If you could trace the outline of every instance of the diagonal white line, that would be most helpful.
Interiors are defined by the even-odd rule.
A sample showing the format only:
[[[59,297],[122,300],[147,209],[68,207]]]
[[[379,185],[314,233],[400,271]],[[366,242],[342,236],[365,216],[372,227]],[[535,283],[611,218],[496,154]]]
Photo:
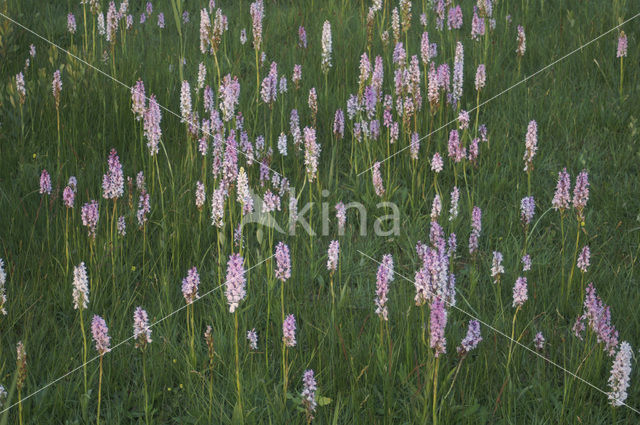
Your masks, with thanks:
[[[67,54],[87,66],[93,69],[99,73],[131,91],[132,87],[103,71],[59,45],[51,41],[3,13],[0,11],[0,16],[1,16],[49,44]],[[159,103],[157,103],[160,108],[170,114],[181,119],[182,121],[182,116]],[[204,134],[212,138],[212,134],[202,129],[199,125],[193,126],[197,128]],[[232,149],[249,159],[254,160],[237,148],[231,147]],[[285,177],[279,172],[265,165],[266,168],[283,178]],[[223,142],[227,147],[229,145],[223,137]],[[145,95],[145,100],[151,99]]]
[[[575,49],[521,80],[490,98],[482,102],[478,105],[468,111],[468,112],[472,112],[499,97],[512,89],[525,82],[547,69],[562,61],[576,52],[591,44],[627,23],[640,16],[640,12],[625,21],[605,32],[588,42]],[[458,120],[456,118],[446,123],[418,140],[421,141],[447,127]],[[383,163],[409,148],[411,145],[408,145],[378,162]],[[357,174],[358,177],[374,168],[372,166],[367,169]]]
[[[100,358],[100,354],[64,374],[23,398],[0,411],[1,414],[16,406],[20,403],[34,396],[49,387],[60,381],[89,364]],[[179,312],[188,307],[189,304],[185,304],[167,315],[149,325],[149,328],[151,328]],[[227,283],[227,280],[224,283],[206,292],[198,298],[194,300],[192,304],[214,292],[219,289]],[[120,346],[132,340],[134,336],[129,336],[129,337],[121,341],[110,349],[105,355],[111,352]],[[246,273],[264,263],[274,257],[275,253],[242,272]]]
[[[554,366],[605,395],[609,398],[610,394],[582,378],[575,373],[568,370],[559,364],[526,346],[498,329],[487,323],[470,313],[451,303],[446,300],[443,300],[447,305],[459,311],[472,319],[477,321],[491,330],[544,360]],[[363,252],[359,250],[358,251],[361,255],[387,268],[387,266]],[[640,415],[640,411],[620,400],[613,398],[618,402],[625,406],[634,412]],[[395,271],[396,274],[411,283],[414,281]]]

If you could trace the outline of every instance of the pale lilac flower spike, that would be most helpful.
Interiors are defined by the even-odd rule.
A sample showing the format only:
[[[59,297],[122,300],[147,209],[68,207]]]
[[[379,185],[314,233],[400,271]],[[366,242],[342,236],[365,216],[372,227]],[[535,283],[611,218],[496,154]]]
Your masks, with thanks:
[[[135,347],[143,349],[152,342],[151,335],[151,330],[149,325],[147,312],[143,308],[139,306],[134,312],[133,336],[136,341]]]
[[[308,422],[313,421],[314,414],[317,406],[316,397],[317,384],[315,379],[313,370],[308,370],[304,371],[303,380],[303,390],[301,394],[302,402],[306,412]]]
[[[584,220],[583,211],[588,201],[589,195],[589,187],[588,174],[586,170],[584,170],[577,176],[573,196],[573,207],[577,209],[578,218],[582,221]]]
[[[81,262],[78,266],[74,267],[73,276],[73,292],[72,292],[74,304],[74,309],[78,309],[82,310],[86,309],[89,302],[89,282],[86,269],[84,262]]]
[[[529,271],[531,268],[531,259],[529,254],[527,254],[522,257],[521,261],[523,268],[523,272]]]
[[[40,186],[39,193],[42,194],[50,195],[52,190],[51,181],[51,179],[49,174],[45,168],[41,173],[40,180]]]
[[[546,341],[542,333],[543,332],[538,332],[535,336],[533,340],[534,345],[535,347],[538,351],[542,351],[544,349],[545,341]]]
[[[590,250],[589,246],[585,246],[578,257],[577,262],[577,266],[581,271],[582,273],[586,273],[588,268],[590,264]]]
[[[256,332],[255,328],[252,329],[248,331],[247,332],[247,339],[249,342],[249,346],[251,350],[257,350],[258,348],[257,343],[258,345],[258,336]]]
[[[458,353],[464,355],[476,348],[479,343],[482,339],[480,332],[480,323],[476,320],[470,320],[468,326],[468,330],[465,338],[461,341],[461,345],[457,349]]]
[[[112,148],[108,160],[108,168],[107,173],[103,175],[103,180],[102,184],[103,192],[103,197],[106,199],[116,199],[122,196],[124,192],[124,177],[121,164],[116,150]]]
[[[372,178],[375,191],[376,195],[380,197],[384,195],[385,191],[380,170],[380,162],[375,162],[372,168]]]
[[[96,349],[101,356],[110,350],[110,338],[108,334],[108,328],[103,318],[97,315],[94,315],[92,321],[91,327],[93,339],[94,340]]]
[[[183,279],[182,284],[182,292],[184,297],[187,304],[191,304],[199,297],[198,293],[198,289],[200,282],[200,278],[195,266],[188,271],[187,276]]]
[[[570,181],[570,177],[565,167],[563,170],[558,173],[558,179],[555,193],[552,202],[552,206],[555,210],[559,210],[563,212],[570,207],[571,202],[570,187],[571,183]]]
[[[285,319],[283,323],[283,341],[286,347],[295,347],[296,345],[295,332],[296,334],[296,323],[294,315],[290,313]]]
[[[87,227],[89,237],[95,239],[96,234],[96,230],[99,218],[99,209],[97,201],[91,199],[90,203],[85,203],[81,209],[81,217],[83,225]]]
[[[626,57],[627,55],[627,50],[628,44],[627,37],[624,31],[621,31],[619,36],[617,48],[617,52],[616,56],[619,58]]]
[[[521,307],[526,302],[528,298],[527,287],[527,281],[526,277],[518,277],[514,286],[513,291],[513,302],[512,307]]]
[[[521,219],[524,225],[529,225],[533,218],[535,210],[535,201],[533,196],[522,198],[521,203]]]
[[[291,276],[291,263],[289,249],[287,245],[280,241],[276,247],[275,254],[276,266],[275,277],[283,282],[287,281]]]
[[[631,368],[631,364],[633,353],[631,346],[627,341],[623,341],[612,365],[611,373],[608,382],[611,390],[608,396],[612,405],[617,407],[623,405],[627,397],[627,389],[630,383]]]
[[[333,274],[337,270],[339,253],[339,241],[334,240],[331,241],[329,246],[328,253],[327,269]]]
[[[376,291],[376,297],[375,302],[376,308],[375,313],[382,319],[386,321],[388,320],[388,310],[386,304],[388,300],[389,283],[393,280],[393,259],[391,254],[385,254],[377,272]]]
[[[441,156],[437,151],[433,156],[431,163],[431,170],[437,173],[440,173],[443,169],[443,161]]]
[[[66,186],[63,191],[63,204],[68,208],[73,208],[74,206],[75,194],[73,190],[70,186]]]
[[[446,339],[444,333],[447,320],[447,312],[444,303],[440,298],[436,298],[431,304],[430,309],[430,319],[429,323],[430,331],[430,347],[435,349],[434,355],[437,359],[440,354],[446,354]]]
[[[500,277],[504,272],[504,268],[502,264],[503,258],[503,254],[497,251],[493,251],[493,257],[491,271],[491,275],[494,279],[494,283],[498,283],[500,281]]]
[[[226,286],[225,294],[230,308],[230,313],[234,313],[237,308],[246,295],[246,291],[245,288],[246,282],[243,257],[238,254],[232,254],[229,258],[227,265]]]
[[[480,235],[481,229],[481,217],[482,213],[480,207],[474,206],[472,213],[472,221],[471,226],[472,228],[469,240],[469,250],[470,254],[474,254],[478,248],[478,240]]]
[[[535,120],[529,121],[527,132],[525,138],[525,145],[526,149],[523,158],[525,162],[525,166],[524,171],[529,172],[533,170],[532,162],[535,155],[537,151],[537,124]]]

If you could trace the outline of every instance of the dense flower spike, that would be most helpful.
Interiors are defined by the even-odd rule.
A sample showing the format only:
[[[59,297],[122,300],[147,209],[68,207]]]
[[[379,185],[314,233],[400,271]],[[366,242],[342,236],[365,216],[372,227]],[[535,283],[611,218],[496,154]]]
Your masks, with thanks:
[[[441,213],[442,209],[442,202],[440,196],[436,194],[432,203],[432,207],[430,217],[432,222],[433,221],[437,221]]]
[[[7,315],[6,306],[7,299],[6,292],[6,286],[5,288],[6,280],[6,273],[4,269],[4,262],[0,257],[0,311],[3,315]]]
[[[381,174],[380,169],[380,162],[375,162],[372,168],[372,177],[374,189],[377,196],[381,197],[384,195],[385,191]]]
[[[527,281],[526,277],[518,277],[514,286],[513,291],[513,300],[512,307],[521,307],[527,301],[528,297],[527,285]]]
[[[476,348],[478,344],[482,341],[480,330],[480,323],[476,320],[470,320],[468,325],[468,329],[465,338],[461,341],[461,345],[457,349],[458,353],[464,355]]]
[[[483,64],[479,64],[476,72],[475,83],[475,87],[477,91],[481,90],[485,87],[486,83],[486,72],[485,65]]]
[[[608,398],[613,406],[619,406],[623,405],[628,396],[627,392],[630,382],[631,368],[631,364],[633,353],[631,346],[627,341],[623,341],[620,345],[620,348],[614,360],[608,382],[611,389]]]
[[[250,14],[252,19],[253,39],[253,45],[255,50],[258,51],[261,49],[262,39],[262,28],[264,16],[264,5],[262,0],[254,1],[250,6]]]
[[[299,37],[298,46],[301,48],[306,49],[307,47],[307,37],[305,28],[303,26],[299,26],[298,31],[298,39]]]
[[[573,194],[573,205],[576,210],[578,217],[579,221],[584,221],[583,211],[588,201],[589,197],[589,187],[588,174],[586,170],[584,170],[577,176]]]
[[[136,120],[139,121],[143,119],[146,108],[146,100],[145,89],[144,84],[142,80],[138,80],[135,85],[131,89],[131,94],[132,106],[131,108]]]
[[[434,349],[434,357],[438,358],[442,354],[446,354],[446,338],[444,333],[447,321],[447,311],[444,303],[440,298],[436,298],[430,305],[430,319],[429,323],[430,337],[430,347]]]
[[[62,83],[60,70],[56,70],[53,75],[52,86],[52,92],[55,100],[55,104],[56,108],[59,108],[60,100],[60,96],[62,89]]]
[[[558,173],[558,179],[554,196],[552,202],[552,206],[555,210],[559,210],[563,212],[570,207],[571,200],[570,191],[571,182],[570,181],[570,177],[565,167],[563,170]]]
[[[126,236],[126,221],[124,216],[120,216],[117,221],[116,230],[117,230],[117,234],[121,236],[122,237]]]
[[[545,341],[546,341],[542,333],[543,332],[538,332],[534,337],[533,342],[535,347],[538,351],[542,351],[544,349]]]
[[[143,308],[138,306],[134,312],[133,319],[133,337],[136,341],[135,347],[144,350],[146,346],[152,342],[151,335],[151,330],[149,325],[147,312]]]
[[[480,208],[476,206],[473,207],[471,220],[472,218],[471,228],[472,228],[469,240],[469,253],[473,255],[477,251],[478,247],[478,241],[481,231],[481,219],[482,213]]]
[[[435,172],[436,173],[440,173],[443,169],[443,161],[441,156],[437,151],[433,156],[431,162],[431,170]]]
[[[334,134],[337,139],[342,139],[344,136],[344,125],[345,127],[344,118],[344,114],[342,110],[338,109],[335,114],[334,120],[333,131]]]
[[[97,201],[92,200],[88,203],[84,204],[81,210],[81,218],[84,226],[86,226],[88,231],[88,235],[94,240],[96,235],[96,230],[99,218],[99,214],[98,205]]]
[[[526,49],[526,38],[524,28],[523,26],[519,25],[517,28],[517,41],[518,45],[516,51],[517,55],[520,57],[524,56]]]
[[[307,176],[309,183],[313,182],[317,176],[319,155],[321,151],[321,147],[316,140],[316,132],[315,128],[305,127],[303,131],[304,135],[305,150],[304,155],[304,161],[306,168]]]
[[[95,345],[96,350],[101,356],[110,350],[110,338],[108,334],[108,328],[104,319],[98,315],[94,315],[92,320],[91,329],[93,338]]]
[[[297,342],[296,341],[296,323],[294,315],[290,313],[285,319],[282,326],[283,334],[283,341],[286,347],[295,347]]]
[[[533,195],[528,197],[524,197],[521,201],[520,209],[521,215],[521,219],[524,225],[529,225],[533,218],[535,211],[535,201]]]
[[[24,105],[26,98],[26,92],[24,76],[22,72],[19,72],[16,76],[16,90],[20,97],[20,103]]]
[[[148,193],[144,190],[142,190],[139,199],[138,205],[138,209],[136,215],[138,222],[139,227],[144,227],[148,219],[147,214],[150,213],[150,197]]]
[[[250,349],[254,351],[258,349],[258,336],[256,332],[255,328],[251,329],[251,330],[247,331],[247,340],[249,341],[249,345]]]
[[[332,274],[337,270],[339,254],[339,241],[334,240],[329,243],[328,253],[327,268]]]
[[[287,138],[286,133],[282,132],[279,137],[278,140],[277,145],[279,153],[283,156],[287,156]]]
[[[327,74],[329,70],[332,66],[332,43],[331,26],[329,21],[325,21],[323,25],[321,44],[322,44],[321,66],[323,73]]]
[[[504,273],[504,268],[502,264],[503,258],[503,254],[497,251],[493,251],[493,257],[491,271],[491,275],[494,281],[494,283],[498,283],[502,274]]]
[[[581,252],[577,259],[577,266],[581,271],[582,273],[586,273],[588,268],[590,264],[590,250],[589,246],[585,246]]]
[[[186,122],[190,119],[192,111],[191,89],[188,81],[184,80],[181,86],[180,105],[180,109],[182,120],[182,122]]]
[[[43,169],[41,173],[40,180],[40,184],[39,193],[42,194],[50,195],[52,190],[51,181],[50,175],[49,174],[46,169]]]
[[[239,102],[240,90],[240,85],[237,77],[233,77],[228,73],[220,84],[218,96],[220,101],[219,104],[219,108],[223,115],[223,121],[227,122],[233,118],[235,113],[235,109]]]
[[[75,34],[77,29],[76,24],[76,17],[72,14],[74,13],[69,13],[67,16],[67,31],[72,34]]]
[[[451,204],[449,212],[449,221],[452,221],[456,219],[458,215],[458,207],[460,194],[459,190],[457,186],[454,186],[454,187],[451,193]]]
[[[202,8],[200,14],[200,50],[202,54],[208,54],[210,47],[210,43],[211,23],[209,14],[206,8]]]
[[[521,262],[523,267],[523,272],[529,271],[531,268],[531,259],[529,254],[522,256]]]
[[[231,254],[227,264],[227,271],[225,284],[226,286],[225,294],[230,308],[230,313],[234,313],[237,308],[246,295],[245,284],[246,286],[246,281],[243,257],[238,254]]]
[[[89,303],[89,282],[86,269],[84,262],[81,262],[78,266],[74,267],[73,276],[73,292],[72,292],[74,304],[74,309],[78,309],[82,310],[86,309]]]
[[[200,282],[200,278],[196,267],[192,267],[192,268],[188,270],[187,276],[182,280],[182,293],[185,300],[187,304],[191,304],[199,297],[198,290]]]
[[[626,57],[627,55],[627,45],[628,47],[627,37],[624,31],[621,31],[618,40],[617,51],[616,56],[619,58]]]
[[[610,307],[606,305],[596,293],[595,288],[591,282],[585,290],[584,311],[582,315],[577,320],[573,328],[575,335],[581,338],[581,332],[585,330],[584,320],[588,322],[589,327],[596,335],[598,343],[604,343],[604,349],[609,355],[613,355],[618,344],[618,332],[615,327],[611,322],[611,318]]]
[[[388,311],[387,306],[389,285],[393,280],[393,259],[390,253],[383,256],[382,262],[379,266],[377,273],[376,288],[376,297],[375,302],[376,308],[375,312],[383,320],[388,321]]]
[[[158,145],[159,145],[161,139],[162,133],[160,125],[161,119],[161,114],[160,107],[156,100],[155,95],[150,95],[148,108],[145,110],[143,118],[144,135],[147,140],[147,144],[151,156],[156,155],[159,151]]]
[[[221,229],[224,225],[224,210],[225,192],[223,188],[218,188],[213,191],[211,199],[211,208],[212,210],[211,215],[212,225],[213,225]]]
[[[452,103],[457,106],[463,94],[463,79],[464,57],[464,51],[463,46],[461,42],[457,42],[456,46],[454,64],[452,87]],[[461,16],[462,16],[460,11],[460,24],[462,19]],[[458,9],[461,6],[457,6]]]
[[[206,194],[204,185],[201,181],[197,181],[196,183],[195,200],[195,204],[198,209],[201,210],[203,209],[206,199]]]
[[[103,191],[103,198],[108,199],[117,199],[124,195],[124,177],[121,164],[119,158],[115,149],[112,149],[109,156],[107,173],[103,175],[102,187]]]
[[[275,256],[276,264],[275,277],[283,282],[287,280],[291,277],[291,262],[289,250],[288,246],[282,242],[279,242],[277,246],[276,245]]]
[[[527,132],[525,138],[525,145],[526,149],[523,158],[525,162],[525,166],[524,171],[529,172],[533,170],[532,162],[534,157],[537,150],[537,124],[535,120],[529,121]]]
[[[304,372],[303,377],[303,390],[301,394],[302,399],[302,403],[306,413],[307,421],[309,423],[313,420],[315,412],[317,406],[316,397],[317,384],[314,375],[314,371],[309,369]]]

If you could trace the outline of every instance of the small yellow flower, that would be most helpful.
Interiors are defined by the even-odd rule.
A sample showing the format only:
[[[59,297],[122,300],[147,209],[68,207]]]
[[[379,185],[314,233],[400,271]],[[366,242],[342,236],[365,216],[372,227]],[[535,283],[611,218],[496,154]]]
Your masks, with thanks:
[[[33,153],[33,159],[36,159],[36,153]]]
[[[172,388],[171,387],[167,387],[167,391],[170,391],[168,392],[172,391]]]
[[[131,270],[133,271],[137,270],[136,269],[135,265],[132,265]]]
[[[180,389],[183,389],[183,384],[182,383],[179,385]]]

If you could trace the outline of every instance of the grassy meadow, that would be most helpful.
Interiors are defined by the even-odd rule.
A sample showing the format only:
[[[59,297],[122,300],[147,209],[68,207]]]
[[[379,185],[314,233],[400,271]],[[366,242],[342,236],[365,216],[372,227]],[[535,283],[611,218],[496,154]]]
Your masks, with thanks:
[[[525,0],[434,1],[360,0],[264,1],[263,5],[243,0],[158,0],[115,3],[110,14],[107,0],[0,0],[0,252],[5,315],[0,316],[0,424],[152,424],[451,424],[636,423],[640,415],[640,383],[635,354],[640,344],[638,257],[640,253],[639,38],[640,7],[629,1]],[[570,174],[569,203],[558,211],[552,204],[560,170]],[[613,367],[630,366],[630,386],[611,401]],[[146,310],[151,342],[133,336],[136,307]],[[105,320],[111,351],[96,349],[94,314]],[[471,320],[479,320],[481,340],[475,347],[459,350]],[[74,268],[86,264],[88,303],[74,309],[82,288]],[[573,195],[577,175],[588,172],[588,201]],[[295,316],[295,345],[283,343],[283,319]],[[90,201],[96,200],[99,216],[93,237],[86,223]],[[429,276],[426,299],[415,303],[420,271]],[[143,81],[142,109],[136,114],[131,87]],[[525,278],[527,299],[514,302],[514,283]],[[523,197],[536,200],[532,218],[520,209]],[[290,274],[281,263],[280,241],[289,248]],[[628,41],[624,59],[616,56],[622,30]],[[590,264],[580,269],[577,256],[589,246]],[[343,230],[336,215],[338,203],[348,206]],[[492,274],[494,252],[502,253],[502,272]],[[338,241],[337,267],[331,268],[330,242]],[[477,66],[484,65],[487,81],[478,91]],[[117,152],[122,173],[107,162],[112,148]],[[460,191],[456,214],[450,214],[454,186]],[[462,16],[461,28],[448,17],[459,5]],[[576,336],[576,319],[585,313],[585,329]],[[302,380],[313,369],[316,391]],[[344,114],[344,131],[335,126],[337,110]],[[442,170],[435,173],[434,153],[441,155]],[[52,87],[55,71],[60,72],[61,90]],[[330,24],[331,43],[322,37],[326,21]],[[20,341],[26,353],[26,365],[15,349]],[[525,29],[526,50],[519,40],[518,25]],[[598,297],[585,301],[591,281]],[[530,255],[531,269],[523,271],[522,256]],[[251,329],[257,333],[257,348],[246,337]],[[474,206],[481,211],[481,227],[473,217]],[[211,27],[202,26],[203,10],[210,17]],[[256,25],[261,28],[261,44],[256,48]],[[74,15],[75,31],[69,32],[69,13]],[[471,35],[481,20],[484,34]],[[195,296],[193,266],[200,282]],[[99,24],[99,13],[106,19],[104,34]],[[439,29],[439,4],[445,17]],[[538,130],[526,136],[533,120]]]

